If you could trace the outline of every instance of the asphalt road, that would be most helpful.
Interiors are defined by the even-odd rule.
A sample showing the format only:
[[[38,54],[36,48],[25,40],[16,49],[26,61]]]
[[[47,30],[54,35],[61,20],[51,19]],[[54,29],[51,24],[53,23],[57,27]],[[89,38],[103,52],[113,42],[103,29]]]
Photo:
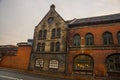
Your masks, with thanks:
[[[6,70],[2,69],[0,69],[0,80],[65,80],[67,79],[62,79],[58,78],[60,79],[57,78],[45,76],[38,75],[25,73],[21,73],[13,71]]]

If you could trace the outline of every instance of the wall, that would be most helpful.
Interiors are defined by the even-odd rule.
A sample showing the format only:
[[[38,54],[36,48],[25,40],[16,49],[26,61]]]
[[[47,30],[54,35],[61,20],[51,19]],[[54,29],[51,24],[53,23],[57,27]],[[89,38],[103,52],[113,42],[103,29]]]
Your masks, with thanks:
[[[117,34],[118,31],[120,31],[120,24],[118,23],[114,23],[116,24],[109,24],[97,25],[89,26],[79,27],[75,27],[71,29],[70,28],[69,34],[68,45],[69,43],[68,54],[68,73],[72,73],[73,72],[72,68],[73,62],[74,57],[77,55],[81,54],[85,54],[89,55],[93,58],[94,62],[94,67],[93,74],[97,76],[107,76],[107,71],[105,61],[107,56],[112,54],[117,53],[119,54],[120,52],[120,45],[118,45]],[[108,31],[112,33],[114,45],[110,46],[107,46],[103,45],[103,38],[102,36],[104,32],[105,32]],[[94,36],[94,46],[92,46],[86,47],[85,44],[85,35],[88,33],[92,33]],[[73,37],[75,34],[79,34],[81,37],[81,44],[82,46],[78,48],[74,48],[72,45]]]
[[[59,64],[58,69],[53,68],[52,72],[53,71],[62,72],[64,72],[66,67],[65,68],[66,58],[65,60],[66,54],[66,38],[67,32],[66,34],[67,26],[65,22],[60,15],[56,12],[54,4],[53,6],[52,4],[49,11],[45,16],[35,28],[34,34],[33,45],[31,56],[30,67],[33,70],[38,70],[51,71],[51,69],[49,68],[49,64],[50,60],[55,59],[59,61]],[[35,65],[36,59],[43,59],[43,64],[44,64],[43,68],[36,68]],[[39,37],[39,33],[42,29],[42,33],[45,29],[47,31],[46,38],[41,38]],[[60,28],[60,37],[56,36],[52,37],[53,31],[53,29],[57,30],[55,32],[55,36],[58,28],[59,30]],[[42,52],[41,47],[39,47],[38,46],[39,42],[40,44],[45,43],[45,50],[43,51]],[[56,43],[59,42],[60,44],[60,50],[58,51],[56,51]],[[50,18],[54,18],[53,19],[50,24],[49,21]],[[54,43],[54,46],[51,47],[51,43]],[[54,50],[52,51],[49,49],[54,48]],[[41,49],[39,50],[37,50],[37,48]]]
[[[82,38],[81,45],[85,45],[85,41],[84,38],[85,40],[85,35],[88,33],[92,33],[94,36],[94,41],[95,43],[93,44],[98,45],[103,45],[103,39],[102,41],[103,36],[102,38],[103,33],[107,31],[112,33],[114,44],[118,44],[117,37],[117,32],[120,31],[120,24],[118,23],[113,23],[115,24],[110,24],[104,25],[106,24],[101,25],[97,25],[87,26],[80,26],[73,28],[71,28],[69,34],[70,34],[69,37],[70,41],[69,39],[69,45],[72,45],[72,41],[73,37],[75,34],[79,34],[81,37]]]
[[[71,50],[68,52],[68,73],[72,73],[73,60],[76,55],[83,54],[81,55],[85,54],[88,55],[92,57],[94,61],[94,65],[93,74],[97,76],[107,76],[106,63],[105,65],[106,58],[107,56],[112,54],[116,53],[116,50],[84,50],[84,53],[82,53],[82,50],[73,50],[75,51]],[[120,52],[120,51],[117,51],[118,55]]]
[[[26,69],[24,70],[28,69],[29,62],[31,50],[31,46],[27,45],[23,45],[25,46],[19,46],[18,49],[17,54],[13,56],[4,56],[1,62],[0,61],[0,66],[5,67],[17,69]]]
[[[66,59],[65,61],[66,55],[64,54],[56,54],[58,55],[54,54],[48,54],[50,53],[46,54],[40,54],[32,55],[36,58],[33,58],[33,61],[32,59],[31,64],[34,66],[31,66],[35,69],[33,70],[42,71],[47,71],[50,72],[48,71],[55,72],[65,72],[65,65],[66,61],[65,63]],[[50,60],[58,60],[59,64],[58,63],[58,68],[50,68]],[[35,66],[36,59],[43,59],[43,67],[42,68],[38,67]]]

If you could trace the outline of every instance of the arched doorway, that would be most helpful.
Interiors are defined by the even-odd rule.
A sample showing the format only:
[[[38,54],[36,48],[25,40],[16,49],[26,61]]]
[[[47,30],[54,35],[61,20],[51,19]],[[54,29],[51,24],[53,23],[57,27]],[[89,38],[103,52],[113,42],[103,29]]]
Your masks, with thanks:
[[[74,57],[73,64],[73,73],[80,74],[87,74],[92,75],[93,73],[93,69],[94,65],[93,58],[91,56],[83,54],[79,55],[78,55]]]
[[[113,55],[109,55],[106,59],[106,64],[107,72],[109,76],[116,76],[120,75],[120,54],[111,54]]]

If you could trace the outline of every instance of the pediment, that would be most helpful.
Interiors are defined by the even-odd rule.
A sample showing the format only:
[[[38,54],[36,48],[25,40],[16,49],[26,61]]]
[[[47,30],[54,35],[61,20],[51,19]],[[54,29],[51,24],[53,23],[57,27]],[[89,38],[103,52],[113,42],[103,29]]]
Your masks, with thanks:
[[[59,15],[55,9],[55,7],[56,6],[52,5],[51,4],[50,9],[48,12],[43,18],[40,22],[37,27],[38,28],[40,29],[44,27],[48,27],[54,25],[54,26],[57,25],[59,26],[60,23],[61,25],[61,23],[65,25],[66,25],[66,24],[63,18]]]

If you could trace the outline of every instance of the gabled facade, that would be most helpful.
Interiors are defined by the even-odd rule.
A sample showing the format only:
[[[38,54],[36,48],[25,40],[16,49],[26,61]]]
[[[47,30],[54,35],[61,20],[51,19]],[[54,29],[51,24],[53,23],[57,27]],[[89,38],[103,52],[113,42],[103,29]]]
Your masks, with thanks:
[[[94,77],[100,76],[101,77],[115,76],[119,77],[120,75],[120,14],[116,14],[112,15],[95,17],[82,19],[75,19],[67,21],[64,21],[62,17],[55,11],[55,6],[51,5],[49,11],[39,24],[35,27],[33,43],[32,50],[31,54],[30,67],[31,70],[44,71],[61,72],[69,74],[86,75],[90,75]]]
[[[39,70],[52,71],[65,72],[66,62],[66,34],[67,26],[65,22],[62,18],[55,10],[55,6],[53,5],[52,4],[49,11],[39,24],[35,27],[33,43],[31,58],[31,69],[35,70]]]

